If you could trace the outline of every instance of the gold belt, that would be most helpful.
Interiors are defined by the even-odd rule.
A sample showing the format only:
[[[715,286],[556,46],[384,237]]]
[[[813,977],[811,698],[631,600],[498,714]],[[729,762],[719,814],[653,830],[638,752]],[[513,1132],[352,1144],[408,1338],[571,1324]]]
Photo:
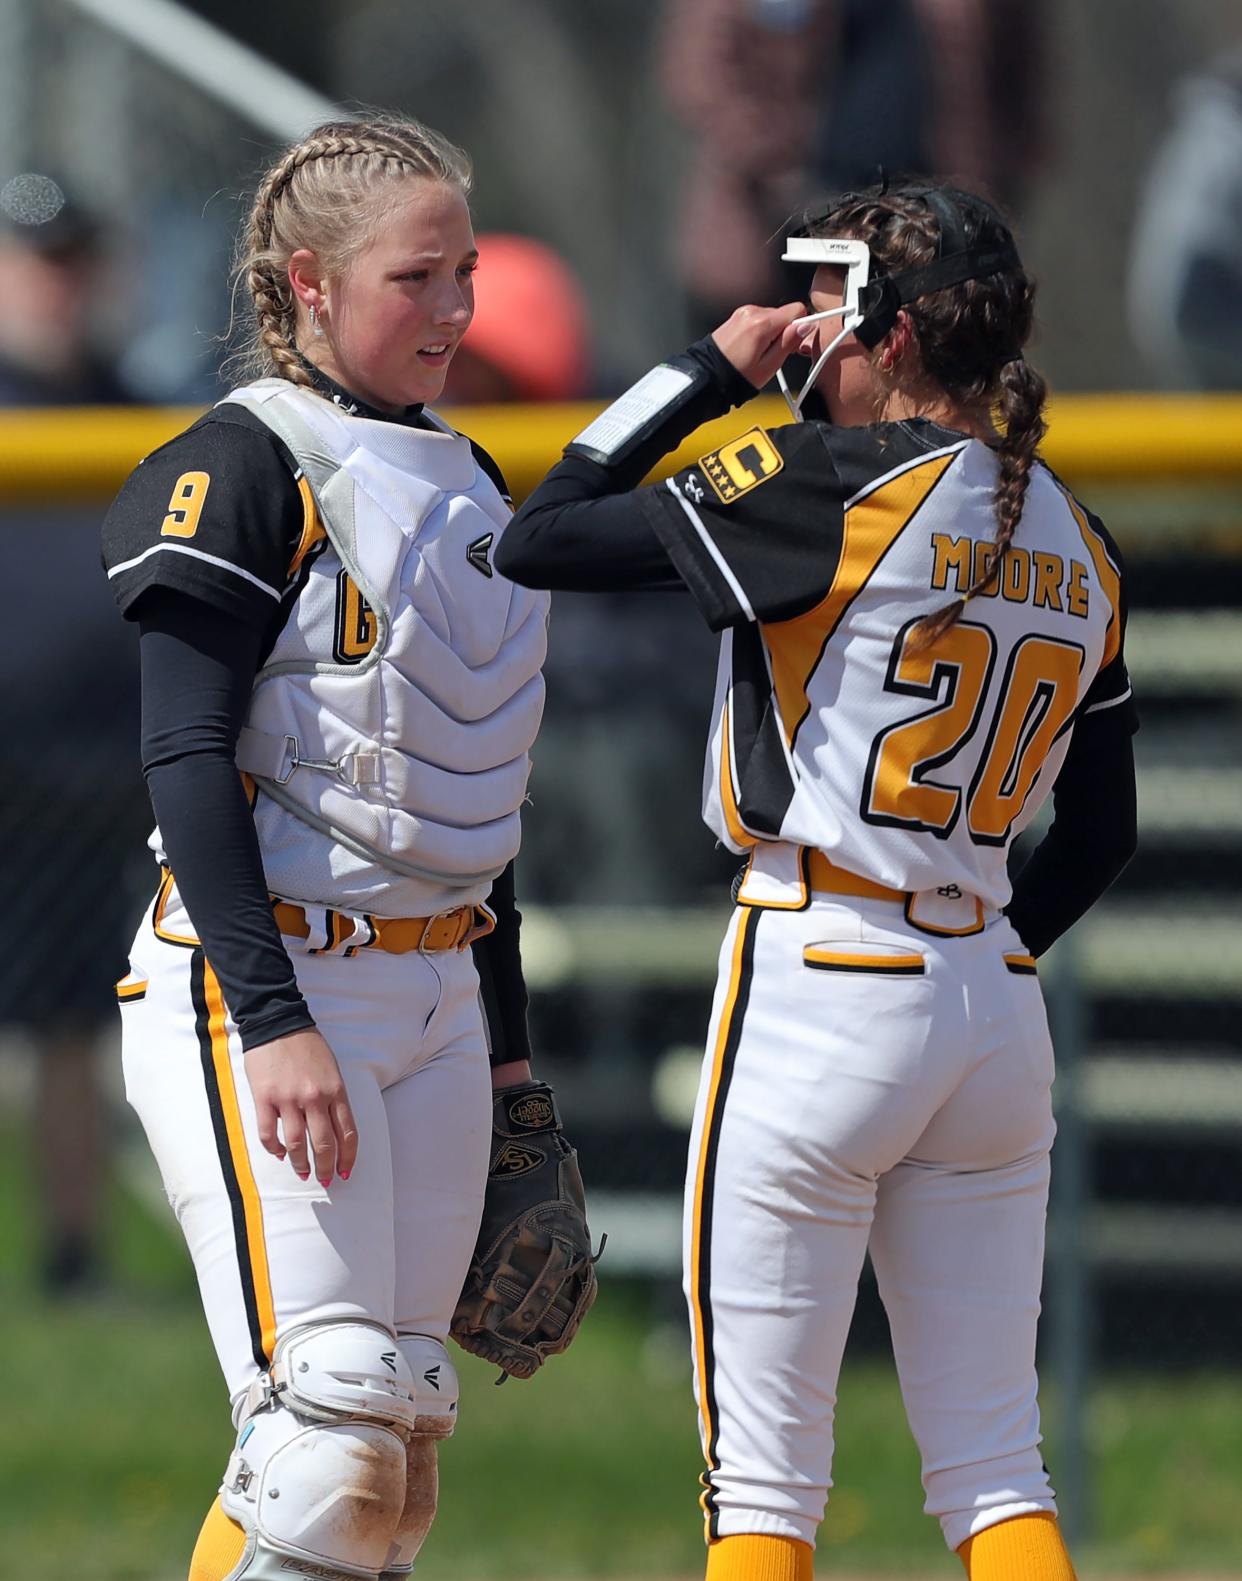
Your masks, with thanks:
[[[394,918],[364,917],[374,936],[358,947],[380,949],[388,953],[401,954],[416,950],[431,953],[453,949],[464,950],[470,943],[492,931],[495,921],[483,908],[468,904],[428,917]],[[310,937],[311,927],[303,906],[277,899],[272,907],[281,934],[301,939]],[[330,910],[327,914],[330,938],[324,949],[329,951],[344,943],[353,931],[354,918]]]
[[[901,891],[860,876],[837,866],[820,850],[811,847],[807,854],[807,874],[810,890],[823,894],[833,894],[894,902],[902,905],[906,921],[919,931],[939,937],[967,937],[982,931],[985,924],[985,907],[977,896],[964,893],[952,886],[934,893],[948,900],[968,902],[973,905],[973,917],[962,926],[926,914],[925,897],[916,892]]]
[[[819,849],[811,848],[808,853],[808,878],[811,891],[901,902],[906,900],[906,892],[897,890],[855,874],[837,866]]]

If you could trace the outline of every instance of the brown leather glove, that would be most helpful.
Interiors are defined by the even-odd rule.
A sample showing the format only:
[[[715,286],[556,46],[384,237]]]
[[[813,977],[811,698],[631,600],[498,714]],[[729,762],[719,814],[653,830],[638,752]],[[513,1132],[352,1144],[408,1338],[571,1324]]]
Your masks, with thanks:
[[[472,1262],[449,1329],[459,1346],[499,1366],[506,1375],[528,1379],[548,1357],[566,1350],[598,1293],[577,1154],[565,1139],[551,1087],[534,1080],[497,1091],[494,1096],[493,1142],[482,1221]]]

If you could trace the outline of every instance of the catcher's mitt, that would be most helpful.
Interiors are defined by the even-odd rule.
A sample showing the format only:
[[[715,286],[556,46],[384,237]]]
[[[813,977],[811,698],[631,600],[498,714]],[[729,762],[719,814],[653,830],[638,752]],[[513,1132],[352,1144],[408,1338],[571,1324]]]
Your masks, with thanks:
[[[562,1134],[554,1096],[546,1083],[534,1081],[499,1090],[494,1094],[493,1141],[482,1221],[473,1259],[449,1331],[462,1348],[499,1366],[504,1374],[528,1379],[548,1356],[566,1350],[598,1293],[577,1154]]]

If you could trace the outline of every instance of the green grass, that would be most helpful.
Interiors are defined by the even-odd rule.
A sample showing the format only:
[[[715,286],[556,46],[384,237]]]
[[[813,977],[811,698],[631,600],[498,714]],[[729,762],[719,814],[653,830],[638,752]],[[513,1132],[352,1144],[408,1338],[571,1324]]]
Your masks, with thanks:
[[[225,1396],[195,1301],[188,1265],[164,1218],[118,1192],[108,1221],[117,1288],[102,1298],[71,1306],[42,1305],[30,1294],[34,1231],[15,1163],[0,1178],[0,1270],[6,1387],[0,1436],[0,1577],[30,1581],[178,1581],[230,1445]],[[442,1510],[419,1567],[421,1581],[613,1576],[666,1578],[702,1574],[696,1500],[699,1459],[681,1327],[642,1290],[610,1282],[574,1350],[530,1382],[493,1387],[494,1370],[461,1358],[463,1398],[460,1433],[442,1450]],[[1239,1573],[1242,1547],[1242,1375],[1106,1377],[1092,1400],[1098,1540],[1079,1566],[1086,1574]],[[821,1537],[822,1575],[867,1571],[950,1578],[961,1574],[921,1507],[917,1460],[905,1428],[890,1366],[868,1359],[848,1366],[842,1385],[835,1493]],[[1055,1410],[1050,1410],[1049,1463],[1056,1465]]]

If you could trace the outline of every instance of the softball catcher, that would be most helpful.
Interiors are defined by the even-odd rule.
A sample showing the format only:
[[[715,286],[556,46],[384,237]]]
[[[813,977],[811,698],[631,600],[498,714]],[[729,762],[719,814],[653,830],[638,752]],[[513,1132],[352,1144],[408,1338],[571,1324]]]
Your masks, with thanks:
[[[541,717],[547,601],[494,573],[493,554],[511,515],[503,481],[490,458],[429,411],[473,311],[474,246],[465,155],[419,123],[382,120],[326,124],[284,154],[259,187],[240,259],[256,317],[247,378],[203,419],[146,460],[125,484],[104,525],[104,560],[122,612],[140,626],[144,764],[158,825],[150,843],[164,873],[120,987],[125,1078],[189,1245],[239,1436],[190,1566],[191,1581],[393,1581],[409,1572],[436,1510],[436,1444],[455,1429],[458,1389],[447,1335],[523,1378],[570,1342],[595,1292],[581,1181],[548,1086],[531,1078],[513,871],[532,743]]]
[[[1024,358],[1035,292],[1001,217],[979,198],[950,188],[909,185],[844,197],[788,240],[786,258],[811,270],[810,307],[741,308],[709,338],[654,370],[575,440],[505,535],[497,568],[528,587],[685,587],[722,643],[703,801],[708,827],[746,862],[726,939],[691,1142],[686,1196],[685,1273],[706,1471],[702,1480],[710,1581],[807,1581],[830,1486],[837,1377],[865,1253],[870,1252],[888,1314],[907,1412],[922,1455],[926,1505],[974,1581],[1070,1581],[1053,1490],[1041,1458],[1034,1358],[1051,1141],[1053,1061],[1035,959],[1107,888],[1134,848],[1133,704],[1123,656],[1125,604],[1120,556],[1102,525],[1038,459],[1045,383]],[[778,371],[796,423],[770,431],[754,426],[661,486],[637,488],[646,472],[700,423],[745,401]],[[1006,856],[1051,792],[1057,817],[1012,885]],[[813,359],[800,392],[786,385],[781,364],[795,351]]]

